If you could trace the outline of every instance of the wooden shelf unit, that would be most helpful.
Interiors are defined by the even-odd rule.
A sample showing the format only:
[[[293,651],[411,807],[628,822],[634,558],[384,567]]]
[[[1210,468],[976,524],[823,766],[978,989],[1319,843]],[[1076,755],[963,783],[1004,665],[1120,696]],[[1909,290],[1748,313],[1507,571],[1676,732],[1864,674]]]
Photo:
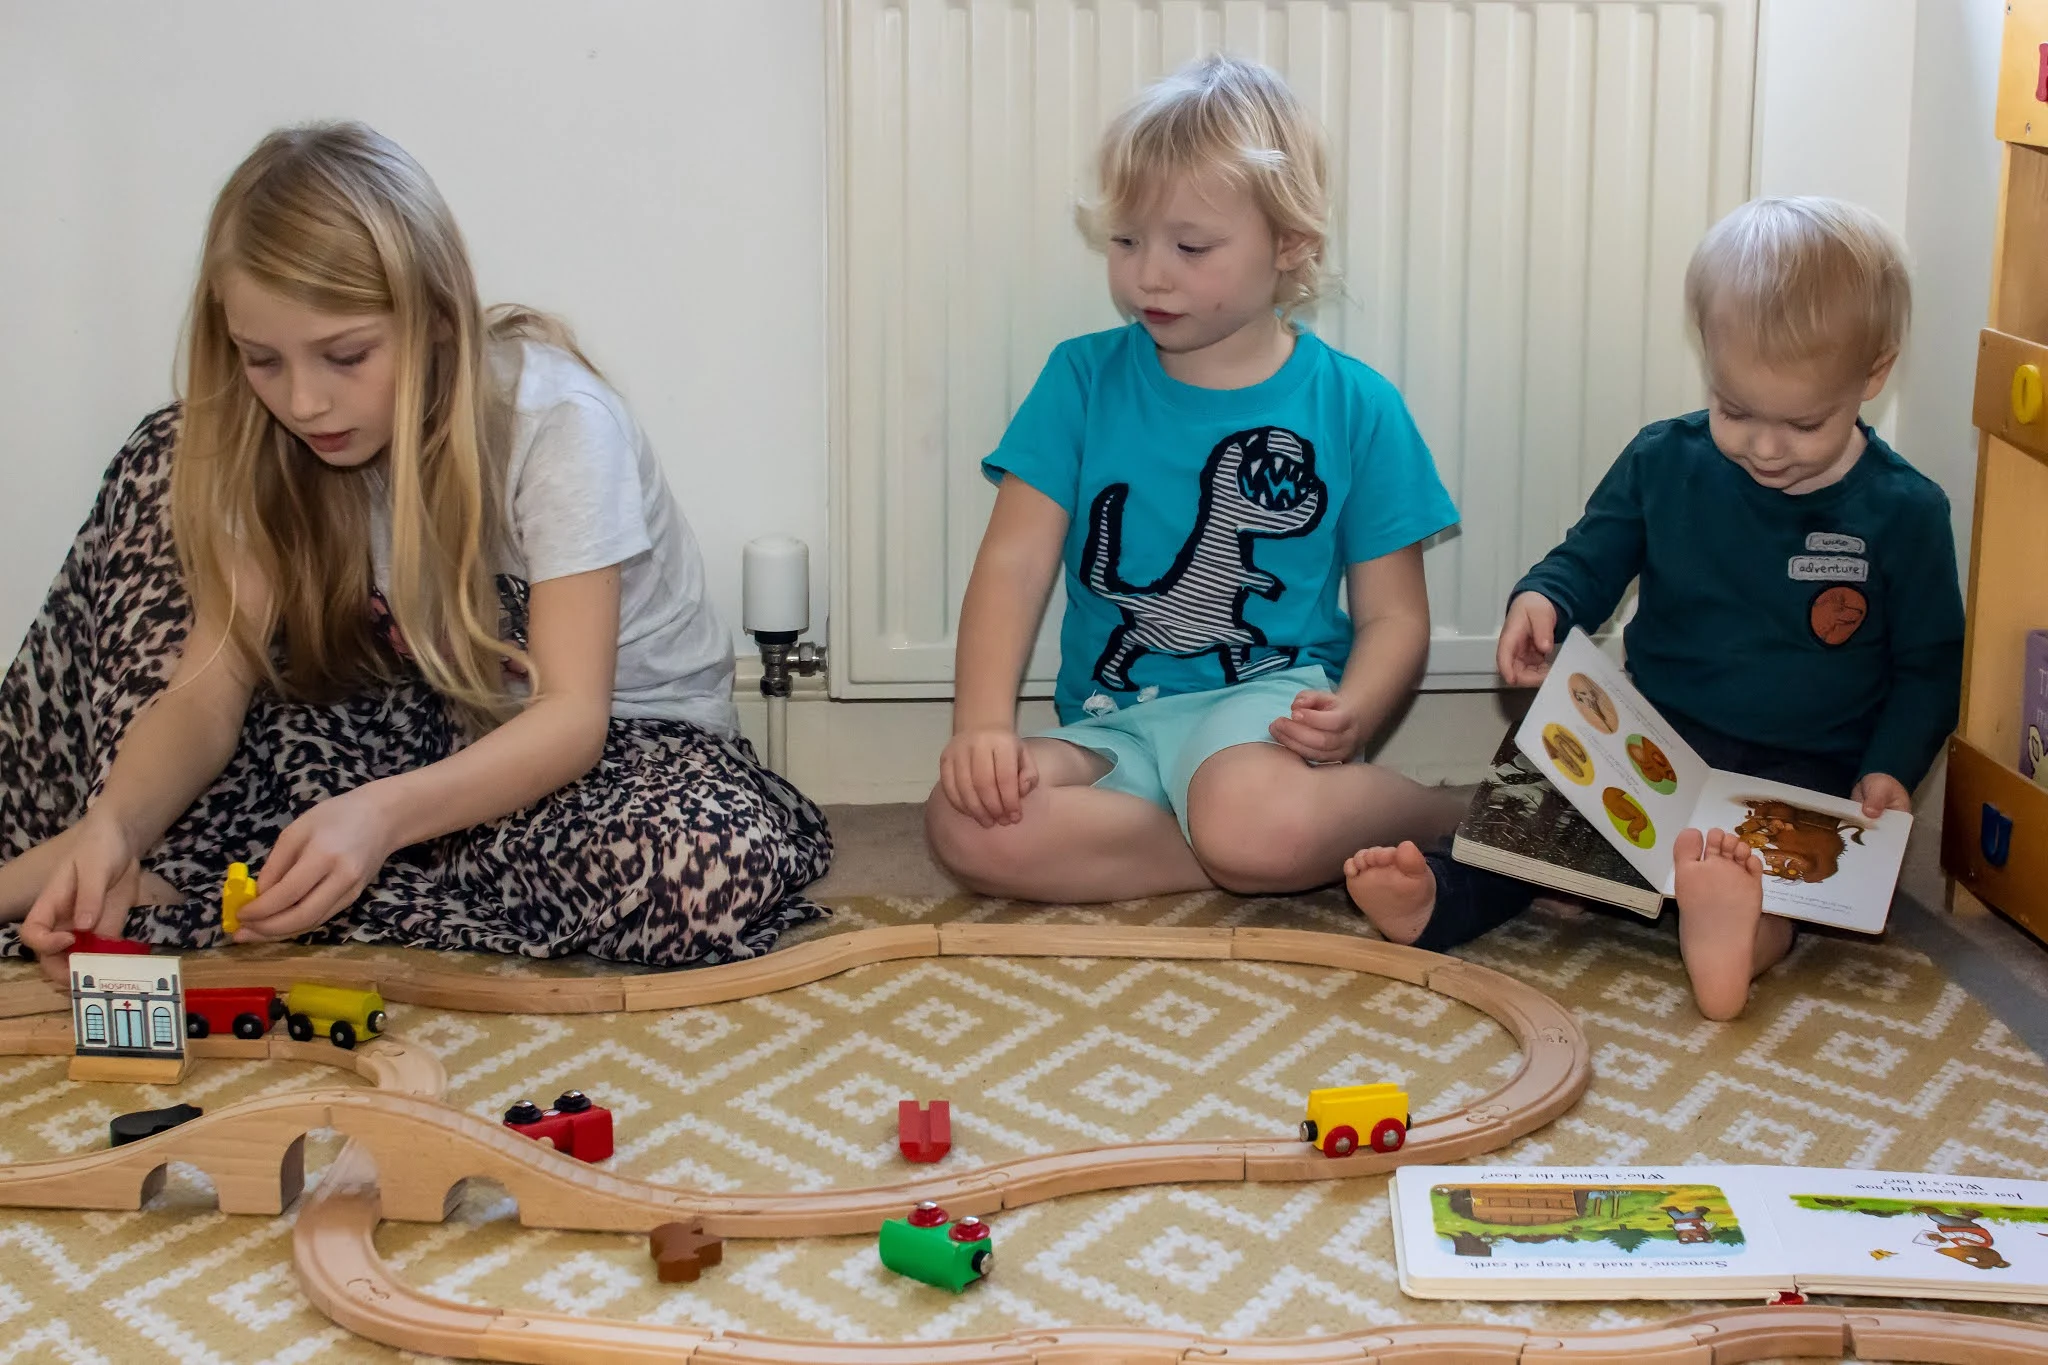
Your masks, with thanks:
[[[2048,628],[2048,411],[2039,398],[2041,376],[2048,376],[2048,201],[2048,0],[2010,0],[2005,24],[1996,131],[2006,145],[1993,262],[1990,326],[1981,335],[1972,419],[1981,431],[1968,582],[1968,620],[1959,729],[1950,743],[1942,844],[1942,866],[1958,885],[2039,936],[2048,940],[2048,791],[2019,775],[2024,654],[2027,631]],[[2022,401],[2015,373],[2034,366],[2033,401]]]

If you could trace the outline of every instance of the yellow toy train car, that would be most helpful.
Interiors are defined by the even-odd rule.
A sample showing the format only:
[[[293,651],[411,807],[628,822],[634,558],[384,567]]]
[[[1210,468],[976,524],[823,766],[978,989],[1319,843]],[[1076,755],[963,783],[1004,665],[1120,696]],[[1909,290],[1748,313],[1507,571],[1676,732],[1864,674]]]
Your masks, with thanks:
[[[292,1040],[308,1042],[317,1034],[325,1035],[336,1046],[351,1050],[360,1040],[382,1034],[386,1023],[385,1005],[377,991],[304,983],[292,985],[285,998],[287,1029]]]
[[[1315,1089],[1310,1092],[1299,1134],[1304,1141],[1319,1146],[1326,1156],[1338,1158],[1350,1156],[1365,1141],[1377,1153],[1397,1152],[1404,1144],[1410,1116],[1408,1095],[1394,1083],[1384,1083]]]

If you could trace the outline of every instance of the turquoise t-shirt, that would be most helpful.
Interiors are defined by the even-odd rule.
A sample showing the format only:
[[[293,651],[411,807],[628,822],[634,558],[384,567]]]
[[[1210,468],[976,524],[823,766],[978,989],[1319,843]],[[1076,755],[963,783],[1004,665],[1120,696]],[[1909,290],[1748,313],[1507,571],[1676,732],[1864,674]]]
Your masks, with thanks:
[[[1453,524],[1458,516],[1400,394],[1382,375],[1303,332],[1282,369],[1260,384],[1236,390],[1199,389],[1166,375],[1147,331],[1133,324],[1061,343],[982,469],[994,482],[1012,474],[1065,508],[1072,519],[1064,549],[1066,598],[1055,703],[1062,724],[1161,695],[1211,690],[1279,670],[1318,662],[1337,680],[1349,655],[1353,628],[1339,601],[1346,568],[1411,545]]]

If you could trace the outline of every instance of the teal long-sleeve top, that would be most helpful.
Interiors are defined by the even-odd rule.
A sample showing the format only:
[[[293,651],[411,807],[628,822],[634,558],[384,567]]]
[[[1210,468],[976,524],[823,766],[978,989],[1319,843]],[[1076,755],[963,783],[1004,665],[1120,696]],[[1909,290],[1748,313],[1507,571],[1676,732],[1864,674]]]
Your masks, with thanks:
[[[1649,702],[1736,738],[1795,752],[1826,755],[1914,787],[1925,774],[1957,721],[1964,619],[1948,500],[1941,490],[1864,426],[1866,448],[1847,476],[1830,486],[1797,496],[1761,486],[1715,447],[1704,411],[1646,426],[1605,476],[1566,539],[1519,582],[1514,591],[1537,590],[1558,606],[1560,641],[1573,624],[1591,632],[1609,618],[1632,580],[1640,579],[1638,610],[1623,632],[1629,671]]]

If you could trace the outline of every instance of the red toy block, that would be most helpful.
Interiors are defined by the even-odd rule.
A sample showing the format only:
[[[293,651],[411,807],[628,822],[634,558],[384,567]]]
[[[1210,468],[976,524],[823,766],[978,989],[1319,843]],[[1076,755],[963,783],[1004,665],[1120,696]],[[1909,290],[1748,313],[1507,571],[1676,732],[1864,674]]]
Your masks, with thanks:
[[[908,1161],[923,1163],[937,1162],[950,1151],[950,1102],[943,1100],[930,1101],[928,1109],[912,1098],[899,1102],[899,1149]]]
[[[150,945],[129,939],[104,937],[90,932],[74,931],[74,942],[66,952],[132,955],[148,955],[151,951]]]
[[[503,1125],[536,1141],[546,1139],[560,1152],[586,1162],[599,1162],[614,1155],[613,1117],[607,1108],[596,1105],[580,1091],[570,1090],[558,1097],[553,1108],[543,1111],[531,1101],[521,1101],[506,1112]]]

